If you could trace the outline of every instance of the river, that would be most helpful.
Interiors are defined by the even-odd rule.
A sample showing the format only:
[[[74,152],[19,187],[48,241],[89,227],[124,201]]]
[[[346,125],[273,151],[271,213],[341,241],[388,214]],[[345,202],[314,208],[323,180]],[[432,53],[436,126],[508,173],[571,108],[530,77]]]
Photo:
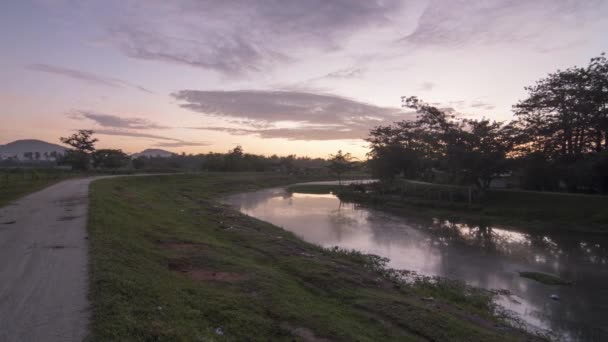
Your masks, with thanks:
[[[337,246],[390,258],[389,267],[415,271],[421,274],[462,280],[471,285],[489,289],[506,289],[512,294],[498,297],[498,303],[521,319],[530,329],[549,331],[560,341],[608,341],[608,237],[595,235],[526,233],[522,230],[509,230],[495,226],[475,226],[433,218],[405,217],[341,201],[331,193],[326,195],[289,193],[283,187],[238,194],[226,198],[225,202],[237,208],[243,213],[274,224],[294,233],[304,240],[326,247]],[[554,274],[573,282],[572,286],[550,286],[519,276],[520,271],[533,271]],[[552,295],[558,296],[559,300],[551,299]]]

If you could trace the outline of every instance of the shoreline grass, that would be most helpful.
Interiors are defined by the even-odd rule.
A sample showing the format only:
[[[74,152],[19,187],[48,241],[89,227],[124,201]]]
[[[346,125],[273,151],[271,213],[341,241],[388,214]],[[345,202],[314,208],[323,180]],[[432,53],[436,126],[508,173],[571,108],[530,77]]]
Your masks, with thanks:
[[[495,313],[489,292],[467,287],[461,283],[448,281],[403,283],[395,279],[395,273],[385,268],[383,259],[354,252],[326,249],[304,242],[291,233],[270,224],[241,214],[235,210],[217,202],[218,198],[230,193],[289,184],[301,180],[286,176],[262,174],[200,174],[106,179],[92,183],[89,217],[89,233],[91,268],[91,298],[93,309],[90,341],[127,340],[215,341],[269,340],[300,341],[415,341],[424,340],[447,341],[500,341],[533,340],[537,338],[510,326]]]
[[[547,285],[572,285],[572,282],[563,279],[557,276],[549,274],[538,272],[533,272],[527,271],[525,272],[519,272],[519,275],[524,278],[528,278]]]

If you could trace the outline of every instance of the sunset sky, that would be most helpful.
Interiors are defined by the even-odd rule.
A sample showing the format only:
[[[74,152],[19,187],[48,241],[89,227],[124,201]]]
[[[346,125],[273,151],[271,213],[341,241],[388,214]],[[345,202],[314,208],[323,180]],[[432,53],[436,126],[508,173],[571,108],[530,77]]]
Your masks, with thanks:
[[[110,0],[98,1],[76,0],[11,0],[0,3],[0,145],[18,139],[33,138],[58,143],[58,138],[79,129],[94,129],[100,139],[99,146],[136,152],[149,147],[189,153],[224,152],[240,143],[247,152],[266,154],[324,156],[341,149],[362,157],[367,153],[363,139],[373,126],[413,117],[400,108],[400,97],[413,95],[468,117],[487,117],[505,121],[512,118],[511,106],[525,95],[524,86],[557,69],[586,64],[589,59],[608,49],[608,1],[512,0],[461,1],[337,0]]]

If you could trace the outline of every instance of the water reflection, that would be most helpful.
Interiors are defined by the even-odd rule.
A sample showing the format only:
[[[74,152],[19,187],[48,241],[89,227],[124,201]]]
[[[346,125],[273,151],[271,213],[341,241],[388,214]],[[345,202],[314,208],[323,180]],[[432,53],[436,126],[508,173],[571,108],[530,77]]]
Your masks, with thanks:
[[[529,326],[551,330],[565,340],[608,341],[608,239],[604,237],[577,235],[544,235],[512,231],[482,224],[472,225],[435,218],[406,218],[367,208],[360,208],[353,204],[341,203],[334,195],[291,194],[279,188],[255,192],[235,195],[227,198],[226,202],[238,207],[244,213],[272,223],[293,232],[305,240],[327,247],[338,246],[389,257],[391,267],[412,270],[428,275],[435,275],[463,280],[472,285],[492,289],[508,289],[513,295],[500,298],[499,303],[519,315]],[[551,273],[575,282],[573,286],[547,286],[519,276],[519,271],[534,271]],[[550,299],[552,293],[560,296],[559,302]]]

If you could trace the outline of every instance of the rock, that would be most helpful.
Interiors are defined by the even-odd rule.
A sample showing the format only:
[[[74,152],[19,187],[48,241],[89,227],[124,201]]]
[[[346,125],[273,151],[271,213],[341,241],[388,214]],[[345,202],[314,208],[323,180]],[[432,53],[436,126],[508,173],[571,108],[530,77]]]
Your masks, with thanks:
[[[433,301],[436,300],[432,297],[422,297],[421,299],[425,301]]]
[[[552,299],[556,301],[559,301],[560,299],[561,298],[557,295],[555,294],[553,294],[549,297]]]
[[[219,327],[215,329],[215,334],[220,335],[224,335],[224,334],[223,330]]]

